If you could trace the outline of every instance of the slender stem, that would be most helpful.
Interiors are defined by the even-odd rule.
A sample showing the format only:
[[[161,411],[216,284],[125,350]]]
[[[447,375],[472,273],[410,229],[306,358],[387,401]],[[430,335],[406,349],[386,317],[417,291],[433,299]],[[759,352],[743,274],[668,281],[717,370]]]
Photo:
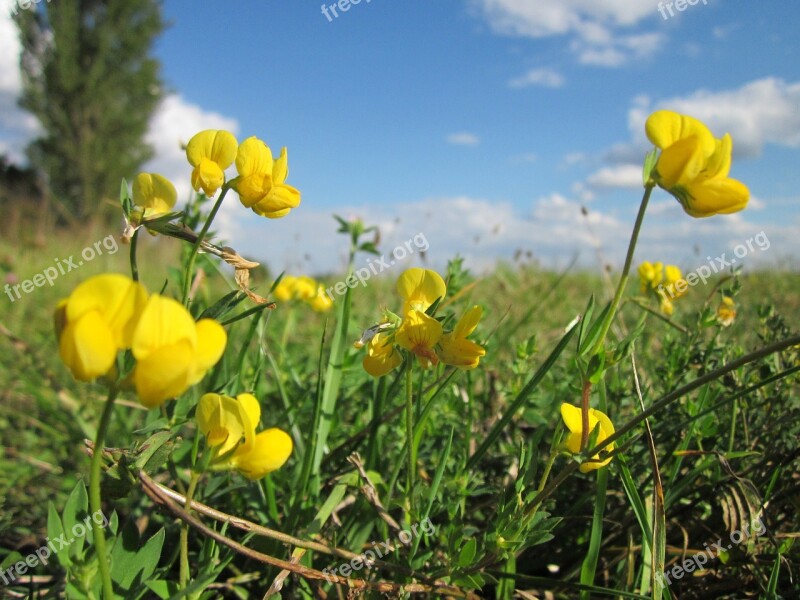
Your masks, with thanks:
[[[728,452],[732,452],[734,448],[735,444],[736,424],[738,408],[738,402],[736,398],[734,398],[731,410],[730,423],[728,446]]]
[[[90,468],[89,489],[89,503],[92,514],[102,514],[102,502],[100,488],[100,484],[103,450],[106,434],[113,411],[114,403],[118,391],[116,386],[112,386],[102,412],[96,435]],[[114,595],[105,537],[102,526],[98,523],[97,519],[92,519],[93,536],[102,585],[102,595],[104,600],[113,600]]]
[[[620,304],[624,292],[627,284],[634,253],[642,223],[651,194],[655,186],[653,184],[646,186],[634,227],[632,232],[622,273],[609,311],[606,316],[601,330],[601,334],[589,355],[597,354],[602,347]]]
[[[407,488],[409,508],[409,513],[413,513],[413,491],[415,476],[416,463],[414,447],[413,424],[413,384],[412,377],[414,356],[408,356],[410,362],[406,372],[406,431],[408,455],[408,483]]]
[[[588,379],[583,382],[581,410],[582,421],[581,440],[581,450],[585,450],[588,444],[589,438],[589,408],[590,394],[592,386],[591,382]]]
[[[189,582],[190,574],[188,555],[188,535],[189,525],[184,521],[181,526],[180,535],[180,558],[179,583],[180,589],[185,589]],[[192,500],[202,473],[193,471],[185,498],[184,507],[187,512],[191,511]]]
[[[197,254],[202,243],[229,189],[227,182],[223,187],[221,192],[202,228],[193,246],[188,259],[184,282],[183,297],[182,304],[187,305],[194,269]]]
[[[138,271],[137,258],[136,256],[137,252],[138,238],[140,229],[138,227],[134,232],[131,238],[130,253],[130,264],[132,279],[135,281],[139,281],[139,275]]]

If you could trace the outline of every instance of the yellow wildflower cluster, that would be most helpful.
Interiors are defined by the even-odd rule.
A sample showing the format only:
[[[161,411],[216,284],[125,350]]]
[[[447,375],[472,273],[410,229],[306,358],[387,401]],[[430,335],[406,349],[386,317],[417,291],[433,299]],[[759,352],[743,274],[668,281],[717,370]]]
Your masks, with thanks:
[[[297,189],[285,183],[288,176],[288,158],[287,149],[283,148],[278,158],[274,159],[271,149],[261,140],[256,137],[250,137],[239,144],[232,133],[222,130],[204,130],[193,136],[186,146],[186,157],[193,168],[191,179],[193,189],[212,197],[226,183],[225,170],[235,163],[238,176],[226,184],[237,192],[243,205],[253,210],[256,214],[270,218],[279,218],[285,216],[300,204],[301,196]],[[140,173],[133,181],[133,200],[136,207],[132,219],[137,222],[169,212],[174,207],[177,197],[174,185],[161,175],[150,173]]]
[[[326,292],[324,286],[310,277],[306,276],[295,277],[290,275],[284,275],[272,293],[275,299],[282,302],[287,302],[291,300],[300,300],[305,302],[314,310],[318,312],[328,312],[333,306],[333,300]]]
[[[185,307],[173,299],[147,292],[143,285],[119,274],[103,274],[89,279],[78,286],[69,297],[58,303],[55,318],[60,356],[77,380],[87,381],[110,374],[115,368],[118,352],[129,349],[137,362],[129,378],[142,404],[149,408],[159,407],[166,399],[178,396],[202,379],[207,371],[221,359],[227,340],[226,332],[219,323],[210,319],[195,321]]]
[[[293,448],[292,439],[287,433],[277,428],[272,428],[256,433],[262,410],[258,401],[252,394],[244,393],[234,398],[214,393],[208,393],[201,397],[196,412],[196,423],[205,436],[208,446],[213,452],[211,463],[212,468],[216,470],[237,470],[248,479],[256,480],[281,467],[288,460]]]
[[[665,110],[654,112],[647,120],[644,128],[648,138],[661,152],[651,176],[656,183],[675,197],[681,204],[686,212],[693,217],[703,217],[737,212],[745,208],[749,200],[749,190],[743,183],[728,177],[732,159],[732,137],[728,134],[718,140],[703,123],[692,117]]]
[[[674,311],[673,301],[685,295],[689,287],[684,280],[679,267],[672,265],[664,265],[660,262],[653,263],[645,262],[640,265],[638,270],[640,281],[641,292],[648,295],[655,296],[659,299],[661,312],[667,316],[671,316]],[[684,285],[677,285],[683,280]]]
[[[397,281],[397,291],[403,299],[402,318],[390,319],[369,329],[355,346],[360,348],[367,344],[367,354],[363,360],[364,369],[375,378],[385,375],[402,363],[401,349],[416,357],[424,368],[441,363],[465,369],[474,369],[485,354],[485,349],[467,338],[476,328],[482,315],[482,309],[477,305],[470,308],[458,321],[452,331],[445,332],[441,322],[428,313],[431,306],[446,296],[446,284],[437,272],[420,268],[413,268],[405,271]]]

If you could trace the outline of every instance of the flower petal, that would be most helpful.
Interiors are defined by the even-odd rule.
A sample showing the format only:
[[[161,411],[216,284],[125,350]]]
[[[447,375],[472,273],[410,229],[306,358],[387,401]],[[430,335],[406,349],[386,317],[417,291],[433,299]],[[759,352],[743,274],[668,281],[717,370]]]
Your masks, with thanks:
[[[248,479],[256,480],[283,466],[291,454],[293,447],[292,439],[288,434],[278,428],[272,428],[259,433],[255,438],[254,444],[250,449],[238,449],[232,460],[233,465]]]
[[[76,320],[67,324],[62,331],[59,341],[59,351],[61,359],[69,367],[75,378],[81,381],[89,381],[105,374],[113,367],[118,350],[114,337],[114,333],[108,325],[106,321],[98,311],[92,311],[86,313]]]
[[[654,145],[663,150],[683,139],[693,136],[697,136],[699,146],[704,156],[710,156],[716,149],[715,139],[709,129],[700,121],[692,117],[665,110],[659,110],[650,115],[645,124],[645,131],[648,138]]]
[[[707,217],[719,214],[731,214],[742,210],[748,205],[750,193],[748,187],[737,180],[729,178],[714,178],[706,181],[688,186],[687,189],[692,201],[684,205],[684,210],[693,217]]]
[[[247,177],[255,174],[272,176],[273,172],[273,157],[270,148],[261,140],[254,136],[243,141],[239,146],[235,161],[237,171],[241,177]]]
[[[184,306],[173,299],[155,294],[150,297],[143,310],[133,337],[132,351],[136,360],[141,360],[147,357],[150,353],[175,344],[186,342],[191,350],[197,346],[197,330],[196,325],[190,314]]]
[[[132,188],[132,192],[134,204],[143,208],[148,209],[147,216],[152,216],[170,211],[176,203],[177,197],[177,193],[173,184],[167,179],[159,174],[151,173],[139,173],[134,180]]]
[[[412,268],[405,271],[399,278],[397,284],[397,291],[404,300],[403,314],[408,314],[412,309],[424,312],[439,298],[443,298],[446,294],[446,284],[440,275],[434,271],[420,268]]]
[[[184,392],[190,385],[189,377],[192,371],[194,357],[192,348],[188,341],[184,340],[176,344],[161,347],[138,360],[133,373],[133,381],[141,403],[148,408],[156,408],[168,399],[178,396]]]
[[[76,288],[67,300],[65,314],[67,322],[73,322],[88,312],[97,311],[113,333],[114,343],[121,349],[130,347],[135,326],[147,300],[147,292],[141,284],[121,274],[104,274],[87,279]]]
[[[224,328],[217,322],[211,319],[201,319],[195,326],[197,343],[195,349],[195,356],[194,371],[190,380],[192,384],[199,382],[203,377],[208,369],[214,366],[221,358],[227,342],[227,334]]]

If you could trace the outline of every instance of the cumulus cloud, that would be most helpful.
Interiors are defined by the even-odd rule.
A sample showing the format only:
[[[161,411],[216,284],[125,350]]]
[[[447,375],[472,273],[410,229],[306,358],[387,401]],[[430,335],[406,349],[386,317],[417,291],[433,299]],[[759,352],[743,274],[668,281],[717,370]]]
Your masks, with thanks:
[[[480,139],[476,134],[468,132],[458,132],[447,135],[446,139],[447,143],[454,145],[467,146],[476,146],[480,144]]]
[[[791,83],[775,77],[769,77],[750,82],[738,88],[720,91],[700,90],[686,96],[679,96],[654,102],[648,97],[640,97],[635,100],[633,108],[629,112],[629,124],[633,132],[643,141],[642,133],[647,116],[656,109],[667,109],[691,115],[705,122],[715,134],[720,136],[727,132],[732,135],[734,142],[734,152],[737,157],[749,157],[761,155],[765,144],[774,144],[796,148],[800,147],[800,82]]]
[[[623,164],[609,167],[605,167],[598,170],[593,173],[587,178],[586,182],[588,186],[594,189],[642,189],[642,168],[641,164]]]
[[[651,56],[659,49],[665,40],[663,33],[631,31],[635,27],[657,14],[655,4],[638,0],[514,0],[472,0],[473,9],[486,20],[493,31],[501,35],[535,38],[566,36],[572,38],[571,48],[581,64],[606,67],[618,67],[631,59]]]
[[[509,81],[509,87],[514,88],[522,88],[532,86],[537,86],[551,88],[559,88],[563,86],[565,82],[564,77],[555,70],[547,68],[541,68],[537,69],[532,69],[522,76]]]

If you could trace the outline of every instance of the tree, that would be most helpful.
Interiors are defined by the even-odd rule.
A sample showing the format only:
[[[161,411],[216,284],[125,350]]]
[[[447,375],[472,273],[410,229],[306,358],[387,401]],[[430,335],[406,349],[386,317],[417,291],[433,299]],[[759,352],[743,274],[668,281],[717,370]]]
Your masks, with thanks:
[[[44,10],[21,10],[15,17],[22,43],[21,63],[23,90],[20,105],[36,116],[42,125],[43,134],[29,145],[27,152],[31,163],[43,174],[62,220],[75,224],[111,215],[100,207],[104,199],[116,197],[121,179],[132,175],[153,153],[144,140],[150,117],[163,96],[159,62],[150,55],[153,42],[164,27],[158,0],[70,0],[39,4]]]

